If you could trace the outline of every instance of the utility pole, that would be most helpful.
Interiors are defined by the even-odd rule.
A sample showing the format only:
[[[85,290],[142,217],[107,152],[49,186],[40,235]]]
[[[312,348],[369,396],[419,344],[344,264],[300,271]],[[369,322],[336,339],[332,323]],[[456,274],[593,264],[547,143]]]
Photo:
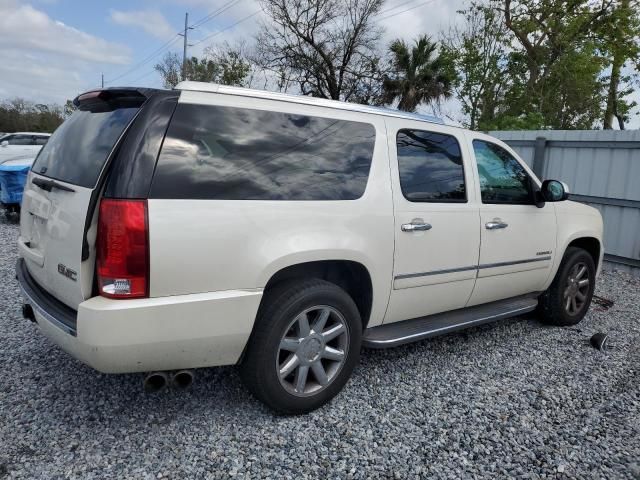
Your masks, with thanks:
[[[104,88],[104,75],[105,74],[101,73],[101,87]]]
[[[193,29],[188,26],[188,12],[185,13],[184,33],[178,35],[183,36],[184,43],[183,44],[183,48],[182,71],[182,81],[186,80],[186,71],[187,53],[188,41],[187,36],[188,30]]]

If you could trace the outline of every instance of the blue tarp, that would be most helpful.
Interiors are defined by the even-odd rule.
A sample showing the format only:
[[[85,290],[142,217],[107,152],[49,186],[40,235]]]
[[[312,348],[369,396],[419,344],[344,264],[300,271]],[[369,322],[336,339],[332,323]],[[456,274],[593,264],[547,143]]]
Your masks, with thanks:
[[[0,165],[0,203],[7,204],[21,204],[24,187],[28,173],[32,165]]]

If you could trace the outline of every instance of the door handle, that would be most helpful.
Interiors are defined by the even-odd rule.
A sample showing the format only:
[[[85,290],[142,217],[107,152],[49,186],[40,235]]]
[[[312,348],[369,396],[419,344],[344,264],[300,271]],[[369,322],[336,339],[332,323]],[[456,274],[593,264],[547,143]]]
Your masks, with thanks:
[[[485,225],[486,229],[492,230],[497,229],[503,229],[508,227],[508,224],[503,222],[501,219],[496,218],[491,221],[486,223]]]
[[[431,229],[433,225],[415,220],[410,223],[400,225],[403,232],[426,231]]]

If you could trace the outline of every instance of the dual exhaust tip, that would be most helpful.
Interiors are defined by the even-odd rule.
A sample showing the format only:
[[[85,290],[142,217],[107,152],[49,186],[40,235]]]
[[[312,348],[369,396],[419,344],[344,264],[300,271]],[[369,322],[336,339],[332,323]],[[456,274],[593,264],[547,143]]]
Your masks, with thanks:
[[[145,375],[143,382],[144,390],[150,393],[160,392],[169,386],[182,390],[189,388],[193,384],[194,378],[194,373],[190,370],[181,370],[174,372],[151,372]]]

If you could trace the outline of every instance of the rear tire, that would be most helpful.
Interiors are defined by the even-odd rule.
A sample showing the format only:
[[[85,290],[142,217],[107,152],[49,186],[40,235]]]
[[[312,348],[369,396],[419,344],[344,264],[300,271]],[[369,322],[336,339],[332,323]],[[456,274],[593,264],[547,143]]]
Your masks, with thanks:
[[[362,325],[359,312],[353,300],[344,290],[332,283],[317,279],[286,282],[267,293],[259,312],[241,368],[241,376],[247,388],[260,400],[276,411],[283,414],[299,414],[311,411],[330,401],[345,385],[358,362],[361,345]]]
[[[569,247],[566,251],[556,275],[549,289],[540,296],[538,311],[543,322],[551,325],[568,326],[577,324],[582,320],[589,308],[594,293],[596,268],[593,259],[590,254],[581,248]]]

